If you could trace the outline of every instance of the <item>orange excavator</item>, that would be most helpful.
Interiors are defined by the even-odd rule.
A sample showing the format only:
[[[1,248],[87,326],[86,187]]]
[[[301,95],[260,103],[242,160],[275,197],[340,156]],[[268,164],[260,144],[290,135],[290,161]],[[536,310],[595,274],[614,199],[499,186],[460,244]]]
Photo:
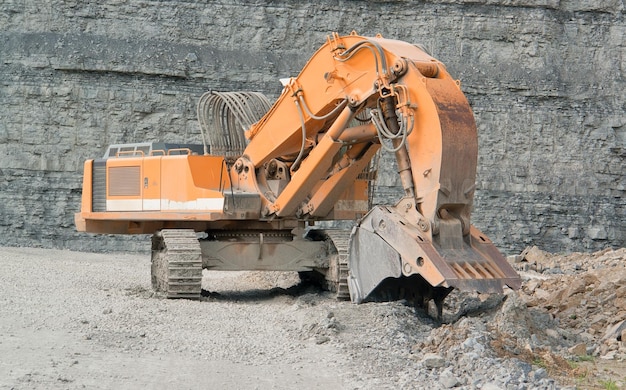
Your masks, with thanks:
[[[504,287],[520,288],[520,278],[490,240],[470,223],[477,163],[477,132],[473,114],[457,80],[451,78],[444,65],[416,45],[380,37],[342,36],[334,33],[312,57],[297,77],[283,80],[284,89],[273,106],[262,94],[253,92],[208,92],[200,98],[197,108],[203,144],[136,143],[110,146],[103,158],[85,161],[81,211],[74,216],[78,231],[108,234],[152,234],[152,286],[170,298],[200,299],[203,267],[212,270],[267,270],[294,271],[320,282],[340,298],[354,301],[406,299],[426,309],[432,299],[441,318],[443,300],[453,288],[483,292],[501,292]],[[404,194],[395,205],[372,205],[378,157],[381,152],[393,153]],[[321,221],[354,221],[354,227],[348,230],[319,228]]]

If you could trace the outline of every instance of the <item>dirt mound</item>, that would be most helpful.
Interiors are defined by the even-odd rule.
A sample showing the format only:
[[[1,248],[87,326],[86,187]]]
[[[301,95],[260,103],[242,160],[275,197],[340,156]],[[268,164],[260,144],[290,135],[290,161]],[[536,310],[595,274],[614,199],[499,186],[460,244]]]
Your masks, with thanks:
[[[519,296],[526,305],[530,317],[531,341],[528,350],[540,353],[530,354],[536,363],[555,368],[553,374],[561,377],[562,382],[591,386],[598,384],[626,386],[626,277],[626,247],[616,250],[608,249],[594,253],[551,254],[534,247],[529,247],[513,259],[524,280]],[[562,360],[568,362],[569,367],[563,364]]]

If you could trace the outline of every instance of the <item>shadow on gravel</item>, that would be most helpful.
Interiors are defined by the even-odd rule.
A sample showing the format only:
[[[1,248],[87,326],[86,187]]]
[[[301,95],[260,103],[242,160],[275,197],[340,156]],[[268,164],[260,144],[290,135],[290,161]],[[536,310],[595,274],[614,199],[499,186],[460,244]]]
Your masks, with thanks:
[[[124,295],[128,296],[132,296],[149,299],[150,298],[158,298],[159,294],[152,290],[139,285],[131,286],[124,289]]]
[[[286,297],[297,298],[309,294],[314,294],[319,296],[324,299],[333,299],[330,292],[325,291],[313,283],[305,282],[301,282],[293,286],[286,288],[275,287],[270,289],[228,290],[219,292],[215,292],[204,290],[200,291],[204,300],[210,301],[214,300],[230,302],[234,301],[239,302],[245,302],[266,301],[271,300],[277,297]]]
[[[201,291],[201,301],[206,302],[216,301],[253,303],[270,301],[278,297],[286,297],[300,300],[304,303],[315,305],[318,300],[335,300],[334,293],[325,290],[317,283],[310,281],[303,281],[287,288],[276,287],[267,289],[221,290],[220,292],[204,290]],[[415,307],[406,300],[399,300],[403,305],[413,308],[416,320],[424,323],[428,322],[435,327],[448,324],[453,324],[465,317],[474,317],[500,310],[507,297],[503,294],[484,294],[486,295],[459,292],[455,290],[449,296],[444,303],[444,314],[441,322],[428,314],[423,308]],[[134,296],[146,299],[166,299],[164,295],[142,286],[133,286],[125,289],[124,294],[128,296]],[[431,307],[430,312],[434,312]]]
[[[414,306],[406,300],[399,300],[402,304],[413,309],[417,321],[430,324],[435,327],[453,324],[465,317],[475,317],[499,311],[508,297],[504,294],[488,294],[466,293],[456,291],[446,300],[442,322],[430,315],[422,308]],[[335,300],[334,293],[325,290],[314,282],[302,281],[297,284],[288,288],[277,287],[269,289],[231,290],[216,292],[202,290],[203,301],[246,302],[264,302],[280,297],[298,298],[314,306],[317,300]],[[431,308],[430,313],[435,312]]]

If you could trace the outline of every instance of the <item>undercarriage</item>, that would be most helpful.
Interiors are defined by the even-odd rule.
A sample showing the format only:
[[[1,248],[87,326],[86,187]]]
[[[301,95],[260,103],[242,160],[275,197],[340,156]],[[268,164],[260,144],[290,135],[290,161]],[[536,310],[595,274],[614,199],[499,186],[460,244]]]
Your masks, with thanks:
[[[351,300],[355,302],[405,300],[416,307],[428,311],[430,300],[434,302],[436,309],[435,317],[441,319],[444,300],[456,285],[464,291],[463,280],[448,279],[436,285],[419,273],[410,273],[399,252],[388,244],[378,235],[360,225],[351,230],[329,229],[311,229],[299,236],[290,231],[218,231],[197,233],[192,229],[164,229],[154,234],[152,241],[152,285],[154,290],[170,298],[200,299],[202,295],[202,270],[227,271],[255,270],[260,271],[291,271],[299,273],[301,280],[316,284],[333,293],[338,300]],[[515,286],[514,276],[505,266],[497,269],[498,277],[483,277],[479,284],[476,276],[472,275],[472,288],[486,292],[501,291],[506,282]],[[421,266],[433,266],[433,259],[421,257]],[[483,258],[480,268],[492,267]],[[369,264],[362,259],[371,259],[375,264]],[[470,267],[469,263],[464,262],[463,267]],[[504,277],[507,273],[510,280]]]
[[[253,270],[262,271],[290,271],[299,272],[303,280],[317,281],[328,290],[336,293],[338,299],[350,299],[348,288],[348,251],[350,230],[311,230],[303,237],[293,235],[290,231],[269,232],[257,231],[220,231],[197,234],[193,229],[163,229],[153,235],[152,241],[151,274],[153,287],[155,291],[165,294],[167,298],[176,298],[199,299],[201,295],[202,270],[227,271]]]

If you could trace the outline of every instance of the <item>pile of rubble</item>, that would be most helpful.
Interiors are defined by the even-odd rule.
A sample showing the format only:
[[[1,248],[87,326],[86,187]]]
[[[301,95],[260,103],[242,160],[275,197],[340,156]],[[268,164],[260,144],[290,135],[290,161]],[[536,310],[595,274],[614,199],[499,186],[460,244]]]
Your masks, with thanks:
[[[533,247],[526,250],[516,258],[518,269],[527,280],[519,294],[530,309],[534,308],[551,316],[557,328],[544,330],[549,337],[556,340],[566,339],[577,342],[568,349],[571,354],[582,356],[588,355],[607,360],[626,360],[626,247],[616,251],[608,249],[594,254],[575,253],[567,255],[552,255]]]
[[[414,350],[425,354],[421,364],[436,370],[439,363],[439,385],[448,388],[458,387],[461,382],[471,388],[558,388],[556,384],[573,388],[595,388],[599,383],[626,387],[626,277],[626,249],[606,250],[592,254],[575,253],[566,255],[550,254],[532,246],[520,254],[509,258],[525,280],[520,291],[509,291],[501,295],[484,295],[453,292],[447,301],[445,324],[433,330],[427,338],[415,345]],[[486,368],[485,361],[491,362],[493,368]]]

